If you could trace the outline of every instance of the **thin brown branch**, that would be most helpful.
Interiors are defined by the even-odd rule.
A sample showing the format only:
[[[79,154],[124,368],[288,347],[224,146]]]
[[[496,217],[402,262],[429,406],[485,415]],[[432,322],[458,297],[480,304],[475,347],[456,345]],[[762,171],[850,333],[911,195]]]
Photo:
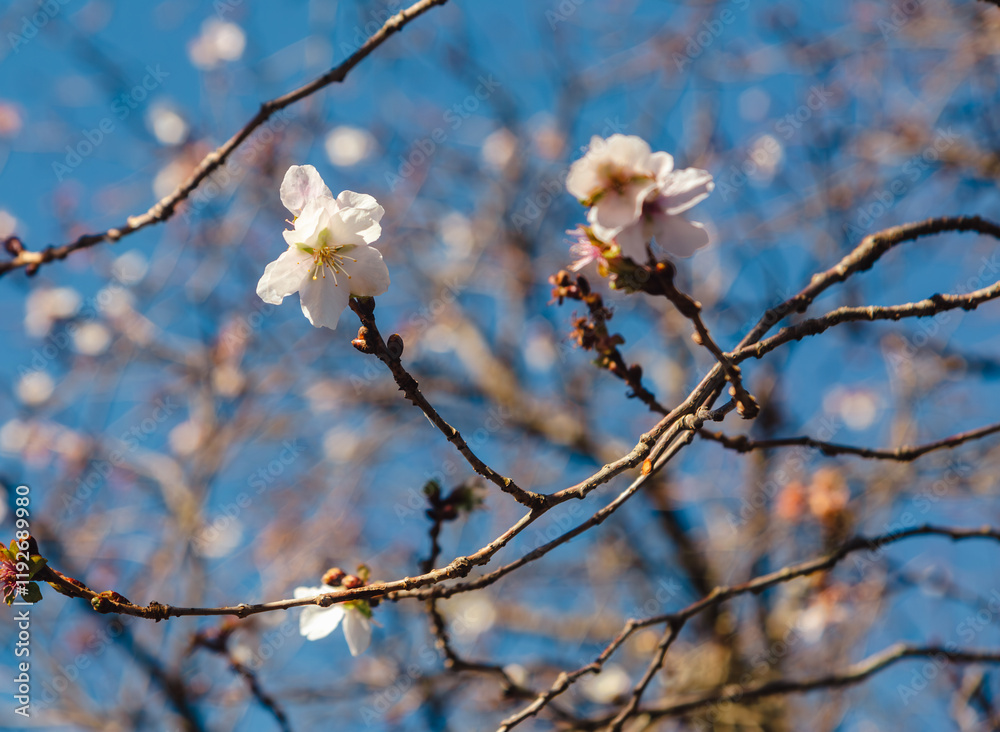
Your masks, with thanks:
[[[225,143],[205,156],[189,177],[174,190],[142,214],[130,216],[124,224],[100,233],[85,234],[72,242],[59,246],[50,246],[40,251],[32,251],[19,246],[17,252],[10,260],[0,263],[0,275],[23,266],[31,275],[43,264],[63,259],[73,252],[105,242],[115,242],[148,226],[166,221],[174,214],[179,204],[185,200],[217,169],[226,162],[230,155],[275,113],[331,84],[343,81],[349,72],[390,37],[404,28],[407,24],[433,7],[445,4],[448,0],[420,0],[390,18],[362,45],[344,61],[316,79],[282,96],[263,103],[255,116]]]
[[[452,443],[476,472],[510,495],[521,504],[533,509],[541,508],[546,505],[546,497],[519,487],[513,480],[498,473],[480,459],[471,449],[458,430],[445,421],[421,393],[417,381],[402,365],[400,359],[403,349],[403,340],[396,334],[390,336],[388,345],[379,332],[374,317],[374,299],[360,300],[352,297],[349,305],[363,323],[357,337],[352,343],[361,352],[375,355],[388,367],[396,383],[407,399],[423,411],[432,424]]]
[[[594,661],[572,672],[561,674],[551,688],[539,694],[533,703],[516,714],[504,720],[497,732],[507,732],[522,721],[537,714],[549,703],[587,673],[599,674],[607,660],[639,629],[666,623],[680,631],[688,620],[707,609],[739,595],[761,592],[772,587],[795,579],[831,569],[850,554],[860,551],[878,552],[885,546],[917,536],[942,536],[957,541],[972,539],[989,539],[1000,542],[1000,531],[986,527],[978,529],[961,529],[923,525],[899,531],[868,537],[858,536],[844,543],[839,549],[825,556],[783,568],[740,584],[718,587],[701,599],[678,611],[639,619],[630,619]]]
[[[841,688],[857,684],[902,660],[914,658],[930,658],[939,663],[1000,663],[1000,650],[993,651],[961,649],[950,646],[918,646],[899,643],[850,666],[841,673],[800,680],[785,679],[768,682],[755,686],[728,688],[719,693],[683,702],[663,706],[642,708],[638,712],[650,719],[671,716],[679,716],[707,706],[730,703],[744,703],[771,696],[809,692],[824,689]]]
[[[657,454],[651,461],[656,464],[641,475],[611,502],[593,514],[590,518],[573,528],[516,560],[476,579],[445,586],[439,586],[422,590],[400,592],[393,595],[391,599],[407,597],[444,598],[486,587],[523,566],[544,556],[553,550],[593,527],[600,524],[619,508],[647,482],[668,460],[693,439],[693,431],[689,430],[682,433],[674,442],[670,443],[669,449]]]
[[[649,684],[663,665],[667,653],[673,642],[677,637],[683,624],[670,622],[660,640],[649,664],[643,676],[635,686],[628,702],[614,718],[609,725],[609,732],[621,732],[624,724],[636,711],[640,703],[641,698]]]
[[[802,436],[761,440],[751,440],[744,435],[730,436],[723,433],[701,429],[698,433],[701,437],[719,443],[724,447],[742,453],[746,453],[751,451],[793,446],[802,446],[816,449],[828,456],[847,454],[872,459],[889,460],[901,462],[910,462],[926,454],[937,450],[954,448],[965,443],[1000,432],[1000,422],[988,426],[964,432],[933,442],[916,446],[904,446],[894,449],[867,448],[840,444],[816,440],[808,436]]]
[[[651,261],[647,268],[651,276],[651,280],[644,289],[648,292],[664,295],[693,325],[696,332],[691,336],[696,343],[704,347],[711,353],[721,367],[726,379],[730,384],[730,394],[736,400],[737,410],[744,419],[753,419],[759,412],[759,406],[753,396],[747,391],[742,382],[742,375],[739,368],[729,355],[724,353],[711,336],[701,316],[701,304],[677,288],[675,282],[676,269],[672,263]]]
[[[813,276],[809,285],[792,297],[767,311],[741,342],[737,350],[758,342],[765,333],[778,322],[788,315],[794,313],[803,313],[816,298],[830,287],[844,281],[852,275],[869,269],[889,250],[899,245],[922,237],[945,232],[975,232],[1000,239],[1000,225],[978,216],[935,217],[921,222],[905,224],[889,228],[865,237],[859,245],[836,265]]]
[[[960,308],[970,312],[981,304],[1000,297],[1000,281],[988,287],[960,295],[936,294],[922,301],[891,306],[841,307],[820,317],[806,320],[782,329],[773,336],[729,354],[734,362],[739,363],[750,358],[760,358],[776,348],[793,340],[797,341],[809,336],[817,335],[836,325],[849,322],[886,320],[897,321],[904,318],[921,318]]]

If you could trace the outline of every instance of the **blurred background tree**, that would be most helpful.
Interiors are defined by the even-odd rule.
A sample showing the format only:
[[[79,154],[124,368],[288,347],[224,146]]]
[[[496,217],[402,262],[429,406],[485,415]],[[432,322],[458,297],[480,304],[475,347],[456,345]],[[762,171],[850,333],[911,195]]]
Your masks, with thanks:
[[[408,24],[337,84],[285,108],[256,130],[163,224],[0,279],[5,355],[0,362],[0,474],[9,529],[17,484],[31,486],[31,529],[50,565],[98,590],[114,590],[136,602],[206,607],[291,598],[295,586],[315,586],[328,568],[370,566],[373,580],[397,580],[479,550],[522,518],[526,510],[476,473],[402,396],[385,366],[351,347],[357,319],[346,313],[338,330],[312,329],[293,302],[270,307],[253,293],[264,266],[284,248],[278,184],[290,164],[315,164],[332,189],[369,192],[386,208],[380,245],[393,281],[375,311],[382,333],[402,336],[405,363],[427,397],[487,464],[537,494],[565,490],[627,453],[661,418],[570,338],[583,302],[554,303],[549,277],[571,262],[566,233],[585,213],[565,190],[566,173],[593,135],[632,134],[715,176],[716,192],[697,209],[714,243],[678,265],[677,284],[698,299],[715,340],[728,352],[761,317],[880,229],[933,216],[997,215],[1000,10],[986,2],[660,2],[656,0],[449,2]],[[626,729],[794,730],[997,729],[999,684],[992,666],[937,655],[894,664],[858,685],[713,703],[725,687],[839,675],[897,642],[993,652],[1000,646],[996,543],[898,534],[923,523],[946,527],[1000,526],[996,436],[906,460],[869,460],[794,444],[738,452],[699,435],[605,522],[486,587],[435,602],[381,600],[371,649],[353,658],[340,637],[305,641],[296,609],[237,619],[187,617],[161,622],[100,613],[43,585],[44,601],[32,609],[33,724],[42,729],[496,729],[567,673],[593,662],[630,619],[673,613],[722,587],[821,556],[857,535],[900,538],[890,545],[869,544],[822,571],[707,606],[672,641],[661,671],[651,668],[665,624],[636,628],[596,674],[584,674],[520,729],[605,729],[650,668],[642,705],[668,712],[631,715]],[[321,0],[282,3],[11,0],[0,14],[0,238],[16,235],[34,252],[121,224],[167,195],[269,100],[314,79],[356,51],[403,3]],[[742,363],[744,382],[762,406],[758,418],[704,428],[758,441],[795,436],[885,450],[931,442],[997,421],[1000,332],[995,306],[891,323],[849,323]],[[822,294],[810,314],[982,289],[1000,280],[996,238],[948,232],[892,249],[875,267]],[[667,299],[612,290],[592,269],[583,272],[612,312],[625,363],[642,365],[642,384],[668,409],[684,401],[715,360],[690,338],[691,325]],[[516,537],[479,576],[567,533],[627,488],[626,477],[552,509]],[[15,677],[14,624],[1,624],[0,679]],[[668,708],[687,699],[710,700],[688,710]],[[5,713],[0,725],[20,729],[23,719]]]

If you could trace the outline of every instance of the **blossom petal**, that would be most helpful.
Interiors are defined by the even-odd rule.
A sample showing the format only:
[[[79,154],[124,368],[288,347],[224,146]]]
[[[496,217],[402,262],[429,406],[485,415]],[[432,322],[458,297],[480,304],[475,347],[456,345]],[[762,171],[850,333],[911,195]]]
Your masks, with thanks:
[[[611,228],[629,225],[637,219],[641,213],[644,200],[649,193],[655,188],[655,182],[651,180],[645,180],[627,184],[621,193],[609,189],[593,207],[596,212],[596,221],[602,226]]]
[[[657,152],[650,155],[648,162],[652,175],[661,183],[674,169],[674,159],[669,153],[663,152]]]
[[[643,171],[648,170],[648,162],[651,155],[651,149],[648,143],[640,137],[633,135],[624,135],[617,133],[612,135],[596,147],[598,151],[605,155],[613,162],[625,167]],[[592,139],[591,150],[596,148]]]
[[[566,181],[567,191],[576,198],[580,200],[588,199],[601,188],[602,179],[594,153],[604,142],[599,136],[592,136],[588,153],[582,158],[577,160],[571,165]]]
[[[356,609],[349,609],[345,612],[344,623],[344,632],[347,643],[352,656],[357,656],[367,649],[370,643],[372,631],[371,620],[360,611]]]
[[[652,223],[654,236],[660,247],[670,254],[682,257],[690,256],[696,251],[709,243],[709,236],[703,224],[689,221],[679,216],[670,216],[656,215]]]
[[[592,138],[587,152],[584,157],[574,162],[571,166],[566,182],[567,191],[580,200],[587,200],[605,190],[610,195],[609,185],[612,178],[628,177],[652,177],[650,167],[651,151],[648,143],[637,136],[629,136],[615,134],[604,140],[597,136]]]
[[[281,202],[295,215],[299,216],[302,210],[310,200],[322,197],[332,199],[332,194],[315,167],[310,165],[291,166],[285,174],[280,189]]]
[[[263,301],[272,304],[280,304],[285,297],[299,290],[303,282],[307,277],[313,259],[306,253],[292,247],[280,255],[277,260],[268,264],[257,285],[256,292]]]
[[[315,587],[301,586],[294,589],[293,597],[296,599],[302,599],[312,597],[334,591],[337,589],[327,585],[320,587]]]
[[[603,227],[597,220],[597,211],[592,208],[587,212],[587,220],[593,234],[601,241],[607,243],[611,243],[623,227]]]
[[[361,209],[369,212],[370,216],[375,222],[379,222],[384,214],[384,209],[373,196],[366,194],[362,194],[347,190],[340,193],[337,197],[337,202],[342,209],[351,208]]]
[[[659,204],[666,214],[675,215],[687,210],[706,198],[714,188],[714,182],[711,174],[701,169],[688,168],[670,173],[661,183]]]
[[[343,272],[335,276],[331,271],[321,271],[313,277],[306,277],[300,288],[300,302],[303,313],[314,327],[326,327],[335,330],[341,314],[348,305],[350,297],[350,281]]]
[[[638,264],[644,264],[648,260],[646,246],[652,237],[649,228],[648,222],[640,221],[622,229],[615,237],[615,241],[618,245],[623,255],[630,258]]]
[[[373,219],[369,211],[356,208],[347,209],[341,209],[331,213],[328,224],[332,238],[332,242],[338,245],[365,245],[378,239],[381,233],[381,225]]]
[[[310,640],[316,640],[326,637],[338,627],[345,614],[343,606],[338,604],[325,608],[320,607],[316,605],[306,606],[300,616],[300,634]]]
[[[349,278],[348,282],[350,295],[371,297],[383,294],[387,291],[390,283],[389,274],[380,252],[372,247],[364,245],[342,250],[341,254],[346,260],[344,267],[345,271]],[[348,261],[352,259],[357,261]]]

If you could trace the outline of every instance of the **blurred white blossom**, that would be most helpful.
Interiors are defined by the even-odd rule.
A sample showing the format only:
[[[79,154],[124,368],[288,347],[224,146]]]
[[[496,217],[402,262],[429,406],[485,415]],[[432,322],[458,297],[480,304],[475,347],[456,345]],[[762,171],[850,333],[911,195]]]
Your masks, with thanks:
[[[339,167],[350,167],[371,156],[377,149],[376,139],[366,130],[360,128],[348,126],[338,126],[329,132],[325,140],[325,147],[326,153],[331,163]]]
[[[234,23],[222,21],[213,17],[202,24],[200,35],[191,41],[188,45],[188,54],[191,61],[196,67],[207,69],[214,68],[223,62],[237,60],[242,56],[246,43],[246,38],[242,28]]]
[[[106,350],[111,340],[111,332],[103,325],[96,322],[85,322],[73,331],[73,341],[75,350],[82,355],[93,356],[98,355]]]
[[[25,405],[35,406],[46,402],[51,396],[55,388],[55,382],[49,374],[43,371],[38,370],[26,373],[19,380],[17,386],[17,396]]]
[[[28,295],[25,306],[25,329],[29,335],[38,338],[47,336],[55,322],[73,317],[78,312],[81,302],[80,296],[74,289],[66,287],[54,288],[34,289]]]
[[[189,127],[182,116],[171,106],[162,103],[158,103],[151,106],[146,115],[146,122],[148,127],[160,143],[168,145],[177,145],[185,140]]]

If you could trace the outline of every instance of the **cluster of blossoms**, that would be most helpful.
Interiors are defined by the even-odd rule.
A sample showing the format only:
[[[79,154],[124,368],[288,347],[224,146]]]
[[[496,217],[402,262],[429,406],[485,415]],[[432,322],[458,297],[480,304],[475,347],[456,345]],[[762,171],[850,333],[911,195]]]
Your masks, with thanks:
[[[364,652],[369,646],[372,632],[371,603],[366,600],[353,600],[325,607],[311,605],[304,607],[300,617],[300,634],[308,640],[318,640],[330,635],[342,622],[345,637],[352,657]],[[351,589],[365,585],[368,572],[366,566],[358,570],[362,577],[347,574],[339,568],[332,568],[325,573],[322,579],[322,585],[318,587],[309,587],[303,586],[295,588],[294,596],[297,600],[334,592],[343,589]]]
[[[606,139],[593,137],[586,155],[572,165],[566,181],[567,190],[589,209],[587,216],[588,226],[568,232],[576,238],[571,250],[577,259],[571,267],[575,271],[596,260],[603,276],[609,271],[609,264],[620,257],[628,257],[638,264],[647,261],[647,246],[653,241],[668,254],[684,257],[689,256],[709,242],[708,233],[701,223],[688,221],[682,214],[707,197],[714,187],[712,176],[706,171],[693,168],[675,170],[673,157],[665,152],[652,152],[650,146],[639,137],[615,134]]]
[[[385,293],[389,285],[389,274],[380,252],[370,246],[381,234],[380,221],[385,211],[372,196],[343,190],[335,199],[314,166],[290,166],[280,187],[281,202],[294,214],[293,229],[282,232],[288,249],[266,268],[257,285],[257,294],[267,303],[279,305],[286,296],[298,292],[303,313],[314,326],[334,329],[351,296],[370,297]]]

